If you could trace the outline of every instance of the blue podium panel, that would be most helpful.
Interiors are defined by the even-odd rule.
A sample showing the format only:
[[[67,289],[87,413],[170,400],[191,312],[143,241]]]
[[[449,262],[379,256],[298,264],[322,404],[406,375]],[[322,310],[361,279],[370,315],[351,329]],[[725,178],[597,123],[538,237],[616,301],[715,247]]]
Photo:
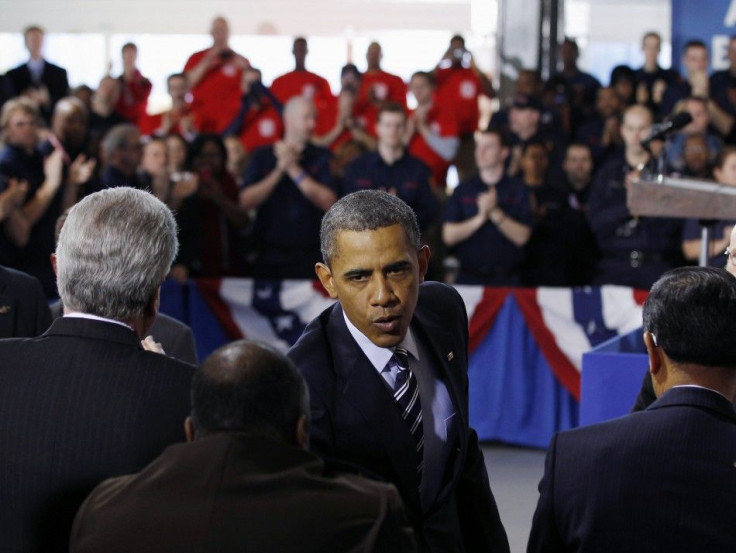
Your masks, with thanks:
[[[581,426],[600,422],[625,415],[630,412],[639,391],[648,366],[648,361],[642,337],[643,331],[638,329],[625,335],[612,339],[583,355],[582,362],[580,414],[579,422]]]

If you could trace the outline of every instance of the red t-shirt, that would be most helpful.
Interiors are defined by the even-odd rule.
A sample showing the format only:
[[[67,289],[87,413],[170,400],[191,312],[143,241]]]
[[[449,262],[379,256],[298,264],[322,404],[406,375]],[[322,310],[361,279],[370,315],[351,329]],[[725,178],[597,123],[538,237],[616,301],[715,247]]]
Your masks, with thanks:
[[[375,126],[376,118],[380,104],[387,101],[396,102],[406,108],[406,101],[407,87],[401,77],[379,70],[364,73],[354,110],[355,116],[361,126],[371,135],[375,137]]]
[[[208,71],[191,91],[193,98],[191,107],[195,117],[195,126],[202,133],[221,133],[237,113],[240,106],[242,70],[233,63],[233,56],[225,60],[219,59]],[[188,72],[198,65],[209,49],[194,53],[185,64],[184,72]]]
[[[246,151],[251,152],[256,148],[272,144],[280,139],[283,133],[283,126],[281,117],[276,109],[270,104],[266,104],[257,109],[252,107],[245,116],[242,129],[239,137]]]
[[[295,70],[276,78],[270,86],[270,90],[283,105],[292,97],[300,95],[312,99],[317,110],[317,117],[316,134],[324,134],[331,129],[328,113],[333,97],[328,81],[322,77],[312,72]]]
[[[152,88],[151,82],[141,75],[140,71],[136,70],[132,81],[125,81],[122,76],[118,79],[121,84],[121,93],[116,107],[116,111],[127,120],[134,124],[138,125],[146,116],[146,111],[147,101]]]
[[[436,97],[438,102],[451,107],[455,115],[460,135],[473,133],[477,130],[480,116],[479,112],[478,99],[482,91],[480,79],[471,68],[448,68],[437,71],[437,90]]]
[[[416,131],[411,138],[408,149],[409,153],[420,159],[431,169],[433,185],[443,188],[446,186],[447,171],[451,163],[443,158],[432,149],[420,132]],[[459,137],[458,125],[451,110],[436,101],[427,116],[427,124],[433,132],[441,137]]]
[[[191,113],[190,107],[187,107],[183,110],[176,112],[172,110],[152,115],[147,115],[139,121],[138,126],[141,134],[149,136],[161,136],[167,134],[176,134],[185,137],[188,141],[191,137],[185,135],[180,123],[183,118]],[[168,131],[164,132],[162,128],[165,116],[169,116],[170,124]]]

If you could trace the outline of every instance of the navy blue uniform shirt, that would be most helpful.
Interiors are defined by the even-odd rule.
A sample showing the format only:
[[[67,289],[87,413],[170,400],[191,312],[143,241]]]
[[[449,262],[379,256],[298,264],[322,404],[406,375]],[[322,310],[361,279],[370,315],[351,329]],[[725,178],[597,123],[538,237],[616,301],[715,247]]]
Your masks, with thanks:
[[[524,248],[517,246],[507,239],[492,221],[488,221],[469,238],[451,248],[451,252],[460,260],[461,266],[457,282],[461,284],[512,285],[519,282],[518,269],[524,258]],[[528,190],[524,184],[505,175],[496,185],[498,207],[508,216],[522,224],[533,226],[533,217],[530,207]],[[490,189],[477,175],[460,184],[448,199],[443,218],[444,222],[458,223],[470,219],[478,213],[477,198],[480,193]]]
[[[431,173],[426,164],[419,159],[407,153],[390,165],[385,162],[378,152],[374,151],[361,155],[350,164],[346,169],[343,188],[341,196],[360,190],[370,189],[375,190],[379,189],[387,191],[395,190],[397,196],[409,205],[416,213],[419,225],[422,231],[435,221],[438,213],[438,202],[431,188],[429,181]]]

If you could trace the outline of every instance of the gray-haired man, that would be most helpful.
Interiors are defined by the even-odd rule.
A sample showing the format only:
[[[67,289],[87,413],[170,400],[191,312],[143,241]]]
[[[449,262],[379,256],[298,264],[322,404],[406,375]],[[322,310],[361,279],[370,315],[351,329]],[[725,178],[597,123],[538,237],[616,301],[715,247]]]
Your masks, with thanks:
[[[189,388],[193,367],[170,358],[143,350],[140,342],[156,316],[160,288],[178,248],[175,222],[169,209],[149,193],[124,187],[93,193],[72,208],[60,236],[56,252],[59,290],[66,312],[40,338],[0,340],[0,525],[1,547],[13,551],[65,551],[74,514],[88,492],[102,479],[139,470],[170,444],[185,439],[181,422],[189,410]]]

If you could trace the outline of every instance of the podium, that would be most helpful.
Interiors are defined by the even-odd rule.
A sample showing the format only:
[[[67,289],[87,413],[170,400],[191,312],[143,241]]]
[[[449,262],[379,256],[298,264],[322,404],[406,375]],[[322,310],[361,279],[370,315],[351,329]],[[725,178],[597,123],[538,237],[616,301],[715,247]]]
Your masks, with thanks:
[[[701,220],[701,247],[699,265],[706,266],[709,256],[710,230],[707,221],[736,219],[736,187],[731,187],[710,181],[670,177],[659,175],[653,178],[634,181],[628,189],[627,206],[631,214],[637,216],[667,217],[697,219]]]
[[[633,182],[628,191],[627,206],[632,215],[643,216],[685,218],[711,220],[727,220],[736,218],[736,188],[723,185],[710,181],[660,176],[650,179],[644,179]]]

